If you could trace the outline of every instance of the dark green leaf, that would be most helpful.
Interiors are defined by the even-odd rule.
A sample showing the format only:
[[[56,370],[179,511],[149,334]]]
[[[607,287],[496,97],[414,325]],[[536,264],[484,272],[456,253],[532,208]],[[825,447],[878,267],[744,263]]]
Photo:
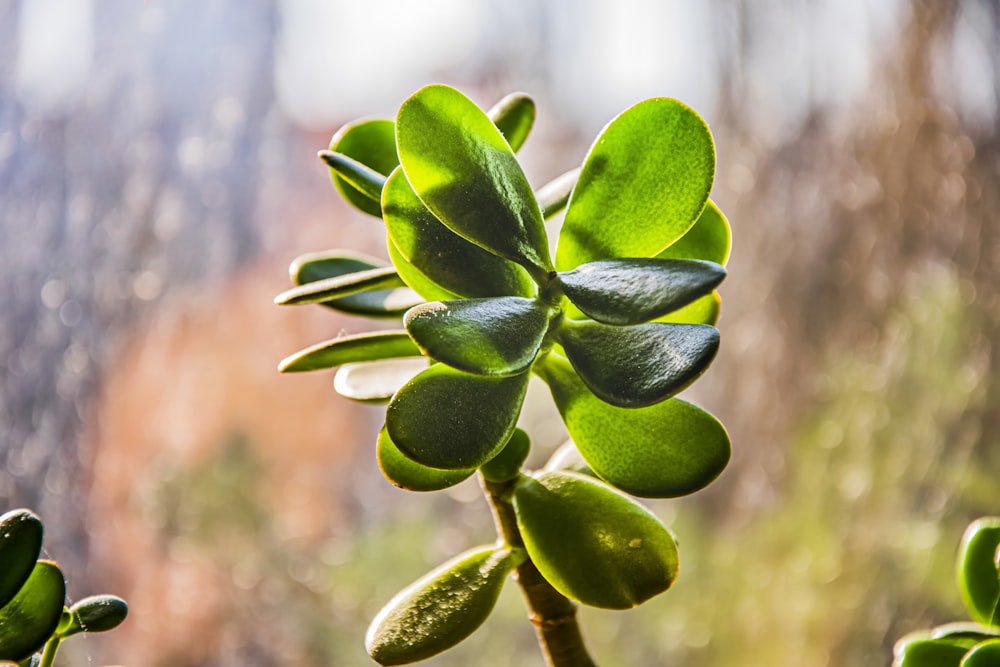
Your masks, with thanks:
[[[499,101],[487,112],[487,116],[493,121],[514,152],[516,152],[521,148],[528,136],[534,123],[536,110],[534,102],[526,93],[516,92],[508,95]]]
[[[334,151],[326,150],[317,152],[319,156],[336,175],[340,179],[345,182],[373,203],[381,202],[381,193],[385,182],[386,176],[343,154]]]
[[[330,250],[302,255],[293,261],[289,271],[292,280],[296,286],[367,270],[385,267],[385,263],[362,254],[339,250]],[[319,304],[343,312],[371,317],[399,317],[407,310],[423,300],[409,287],[399,287],[391,289],[366,291]]]
[[[429,359],[420,356],[361,363],[345,364],[337,370],[334,380],[334,388],[342,396],[357,401],[379,403],[386,402],[405,384],[428,367]]]
[[[644,408],[632,409],[615,407],[595,397],[582,383],[568,361],[551,353],[534,368],[548,384],[568,430],[583,457],[599,477],[630,494],[646,497],[674,497],[693,493],[715,479],[727,465],[732,450],[725,428],[711,415],[698,407],[675,398]]]
[[[407,312],[404,321],[407,330],[417,344],[428,356],[457,369],[480,375],[505,376],[521,373],[530,367],[535,358],[547,330],[549,310],[545,304],[537,300],[514,296],[484,299],[471,299],[420,304]]]
[[[277,296],[274,301],[279,305],[299,305],[320,303],[367,291],[401,287],[405,285],[393,267],[381,267],[315,281],[288,290]]]
[[[651,323],[625,327],[566,320],[559,332],[559,340],[578,375],[592,392],[604,401],[619,407],[636,408],[651,405],[676,394],[702,374],[714,358],[719,346],[719,333],[714,327],[699,325]]]
[[[329,149],[353,159],[382,176],[387,176],[399,163],[395,146],[395,135],[394,122],[387,120],[362,120],[345,125],[332,138]],[[376,217],[381,215],[378,196],[372,198],[373,192],[366,194],[342,178],[335,170],[331,169],[331,178],[338,189],[349,202],[359,209]]]
[[[420,350],[405,331],[379,331],[341,337],[319,343],[287,357],[281,361],[278,368],[280,372],[302,372],[335,367],[343,364],[372,361],[401,357],[420,356]]]
[[[729,257],[731,245],[731,232],[728,220],[714,202],[709,200],[695,224],[679,239],[656,256],[662,258],[689,259],[701,259],[725,265]]]
[[[427,279],[454,294],[466,297],[480,297],[513,295],[530,296],[535,293],[535,285],[526,271],[516,264],[489,252],[463,238],[441,223],[414,193],[401,169],[390,176],[383,194],[383,209],[387,230],[394,248]],[[422,284],[410,285],[426,297],[421,290]]]
[[[481,472],[487,480],[498,483],[507,481],[517,476],[530,450],[530,439],[526,432],[517,427],[510,439],[498,455],[481,466]]]
[[[971,618],[979,622],[988,624],[995,623],[994,615],[1000,605],[1000,575],[996,561],[1000,540],[1000,517],[983,517],[969,525],[963,537],[959,551],[958,562],[958,580],[961,593]]]
[[[975,644],[970,640],[930,639],[920,633],[903,638],[896,646],[893,667],[959,667],[964,655]]]
[[[8,603],[18,592],[28,579],[40,554],[43,540],[43,526],[39,518],[28,509],[16,509],[0,516],[0,607]]]
[[[424,466],[409,459],[395,446],[384,427],[379,434],[377,445],[377,459],[379,467],[385,478],[394,485],[400,488],[418,492],[438,490],[450,487],[466,479],[474,473],[476,469],[454,470],[440,470]]]
[[[81,632],[104,632],[115,628],[125,621],[128,613],[128,607],[125,601],[117,596],[109,595],[99,595],[85,598],[72,605],[68,611],[69,623],[65,625],[61,624],[57,633],[62,639]]]
[[[644,258],[601,260],[584,264],[571,271],[559,273],[557,278],[565,294],[583,313],[597,321],[617,325],[626,325],[646,322],[676,310],[711,292],[726,277],[725,269],[717,263],[697,260]]]
[[[557,247],[556,268],[566,271],[593,260],[626,257],[653,257],[682,237],[699,217],[708,199],[715,173],[715,150],[709,128],[694,111],[675,99],[655,98],[640,103],[623,112],[606,127],[591,148],[570,201]]]
[[[440,364],[432,366],[411,380],[394,396],[387,410],[386,423],[391,439],[406,456],[426,466],[442,469],[457,469],[478,467],[493,458],[507,442],[513,433],[527,386],[529,374],[498,378],[473,375]]]
[[[0,660],[19,662],[28,658],[42,647],[55,631],[63,612],[65,600],[65,581],[59,567],[52,561],[40,560],[35,565],[29,577],[19,591],[0,611]]]
[[[576,168],[561,175],[540,188],[536,194],[544,218],[547,219],[562,210],[567,205],[573,189],[579,177],[580,169]]]
[[[527,180],[510,146],[484,112],[457,90],[441,85],[433,85],[421,89],[403,104],[397,117],[397,144],[402,166],[408,180],[418,196],[437,218],[459,235],[496,254],[521,264],[539,281],[551,268],[546,234],[541,213]]]
[[[938,626],[933,629],[930,634],[930,638],[935,638],[969,639],[979,642],[994,638],[1000,638],[1000,627],[993,627],[979,623],[969,622],[954,622]]]
[[[960,664],[963,667],[997,667],[1000,663],[1000,640],[994,639],[979,643],[967,653]]]

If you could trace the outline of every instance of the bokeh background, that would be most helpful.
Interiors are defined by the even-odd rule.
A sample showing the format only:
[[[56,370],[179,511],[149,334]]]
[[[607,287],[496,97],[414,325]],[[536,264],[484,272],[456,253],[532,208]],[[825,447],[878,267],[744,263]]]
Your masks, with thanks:
[[[132,616],[117,632],[67,642],[60,665],[227,666],[352,666],[370,664],[361,645],[366,623],[396,590],[458,551],[493,538],[487,510],[474,483],[432,495],[404,494],[382,480],[372,459],[380,412],[336,397],[329,374],[278,376],[276,361],[305,345],[367,324],[314,309],[277,308],[270,299],[289,285],[285,267],[299,253],[337,246],[384,254],[381,224],[342,205],[316,155],[339,125],[360,116],[392,117],[400,101],[426,82],[449,82],[486,107],[513,89],[529,92],[540,107],[535,132],[521,154],[536,187],[578,163],[604,122],[649,95],[681,97],[707,117],[718,142],[719,170],[713,195],[732,220],[735,246],[723,293],[722,352],[689,396],[716,413],[731,430],[735,458],[718,483],[691,498],[651,503],[680,539],[683,573],[674,590],[625,614],[582,610],[584,631],[601,666],[668,665],[869,666],[890,663],[892,642],[909,631],[963,616],[952,572],[957,542],[969,519],[1000,512],[1000,7],[995,0],[377,0],[218,0],[0,0],[0,507],[32,506],[45,520],[47,552],[65,565],[73,598],[109,591],[128,598]],[[427,665],[541,665],[517,590],[509,585],[493,618],[465,644]],[[564,436],[543,391],[529,416],[541,454]]]

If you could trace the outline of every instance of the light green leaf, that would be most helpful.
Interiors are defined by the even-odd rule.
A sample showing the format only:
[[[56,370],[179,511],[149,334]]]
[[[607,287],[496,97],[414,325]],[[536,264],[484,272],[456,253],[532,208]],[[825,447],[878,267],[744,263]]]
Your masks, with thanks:
[[[452,293],[470,298],[509,295],[530,296],[535,293],[535,285],[526,271],[516,264],[487,251],[463,238],[441,223],[414,193],[404,174],[400,168],[391,174],[383,194],[383,209],[387,230],[392,243],[401,256],[427,279]],[[414,289],[420,291],[421,285],[414,285]]]
[[[345,364],[338,369],[334,378],[334,389],[344,397],[361,402],[370,403],[385,403],[405,384],[429,366],[429,359],[421,356],[390,359],[380,361]]]
[[[297,286],[278,295],[274,300],[277,305],[299,305],[320,303],[368,291],[401,287],[405,285],[393,267],[381,267],[323,279]]]
[[[379,467],[384,477],[391,483],[400,488],[417,492],[434,491],[450,487],[463,481],[474,473],[476,469],[444,470],[430,468],[410,460],[398,449],[389,436],[387,430],[383,427],[378,437],[376,453]]]
[[[726,276],[725,269],[716,263],[698,260],[641,258],[601,260],[584,264],[573,270],[557,274],[557,279],[566,295],[583,313],[597,321],[617,325],[627,325],[650,321],[691,303],[698,298],[710,294]]]
[[[126,619],[128,612],[128,605],[123,599],[112,595],[98,595],[85,598],[73,604],[63,618],[64,622],[60,623],[56,633],[61,638],[65,638],[81,632],[103,632],[111,630],[117,627]]]
[[[724,266],[729,258],[731,247],[731,229],[727,218],[713,201],[709,200],[695,224],[679,239],[656,256],[661,258],[698,259],[714,262]]]
[[[1000,517],[984,517],[975,521],[966,529],[960,546],[957,566],[958,570],[958,582],[962,597],[971,617],[978,622],[989,624],[994,623],[1000,625],[1000,619],[994,620],[995,615],[1000,609],[1000,574],[996,561],[1000,540]]]
[[[537,300],[514,296],[484,299],[470,299],[420,304],[406,313],[404,323],[409,334],[424,353],[436,360],[463,371],[480,375],[507,376],[521,373],[529,368],[537,354],[547,329],[549,310],[545,304]]]
[[[596,396],[613,405],[626,408],[636,408],[654,404],[679,392],[702,374],[714,358],[719,346],[719,334],[715,328],[704,325],[650,323],[626,327],[618,327],[596,323],[566,320],[557,336],[578,375]]]
[[[580,168],[575,168],[557,177],[542,187],[537,191],[536,196],[543,214],[543,218],[547,219],[562,210],[567,204],[580,173]]]
[[[997,667],[1000,663],[1000,640],[994,639],[979,643],[969,651],[964,657],[960,664],[960,667]]]
[[[485,478],[489,481],[499,483],[507,481],[517,476],[530,450],[530,439],[526,432],[516,427],[512,436],[499,454],[489,461],[481,466],[480,470]]]
[[[534,102],[526,93],[516,92],[507,95],[499,101],[487,112],[487,116],[491,119],[508,143],[515,153],[522,147],[530,132],[534,123],[536,111]]]
[[[304,254],[293,261],[289,270],[293,283],[300,285],[363,271],[384,267],[385,263],[363,254],[340,250],[327,251]],[[319,304],[338,311],[370,317],[398,318],[407,310],[423,301],[410,287],[397,287],[391,289],[367,291]]]
[[[287,357],[281,361],[278,368],[280,372],[302,372],[335,367],[343,364],[372,361],[401,357],[420,356],[420,350],[407,333],[401,331],[383,331],[344,336],[319,343]]]
[[[631,107],[609,123],[590,149],[569,204],[557,247],[556,266],[561,272],[593,260],[627,257],[653,257],[682,237],[699,217],[708,199],[715,173],[715,150],[710,131],[704,121],[690,108],[678,101],[665,98],[653,98]]]
[[[397,145],[403,170],[414,191],[435,216],[456,233],[495,254],[521,264],[539,281],[550,271],[551,265],[542,215],[526,177],[508,143],[483,111],[457,90],[443,85],[433,85],[421,89],[404,103],[398,113],[396,127]]]
[[[325,149],[317,154],[337,176],[341,180],[351,186],[371,202],[378,203],[381,199],[381,192],[385,182],[386,176],[343,154]]]
[[[370,119],[350,123],[342,127],[332,138],[329,150],[351,158],[384,177],[388,175],[399,163],[396,151],[394,123],[389,120],[374,120]],[[379,198],[372,192],[367,193],[348,182],[335,170],[331,168],[330,175],[337,188],[347,200],[357,208],[376,217],[381,217]]]
[[[681,308],[656,319],[659,322],[685,324],[698,324],[715,325],[718,320],[721,308],[721,299],[718,293],[714,290],[711,294],[704,296]]]
[[[39,560],[35,565],[28,579],[18,592],[0,611],[0,660],[19,662],[26,659],[41,648],[54,632],[63,613],[66,592],[64,578],[57,564],[46,560]]]
[[[43,540],[43,526],[37,515],[26,509],[18,509],[7,512],[0,517],[0,607],[8,603],[15,596],[31,575],[40,554]]]
[[[626,609],[634,607],[669,588],[677,577],[678,557],[675,540],[658,519],[642,506],[598,480],[573,473],[549,471],[541,473],[534,478],[524,477],[514,486],[513,503],[519,528],[529,557],[546,580],[562,594],[581,603],[601,608]]]
[[[513,433],[527,387],[529,373],[499,378],[471,375],[439,363],[425,370],[399,390],[390,403],[386,415],[386,426],[393,441],[406,456],[423,465],[440,469],[457,469],[478,467],[493,458],[507,442]]]
[[[727,465],[731,452],[730,441],[724,428],[713,416],[696,406],[675,398],[644,408],[633,409],[615,407],[597,398],[583,384],[567,360],[552,353],[535,365],[535,370],[549,386],[570,435],[584,458],[599,477],[630,494],[645,497],[676,497],[693,493],[713,481]]]

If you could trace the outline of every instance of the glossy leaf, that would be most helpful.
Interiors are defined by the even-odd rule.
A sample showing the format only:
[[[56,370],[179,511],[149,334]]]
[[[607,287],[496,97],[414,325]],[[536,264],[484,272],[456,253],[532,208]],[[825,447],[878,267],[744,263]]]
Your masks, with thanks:
[[[406,456],[426,466],[442,469],[457,469],[478,467],[493,458],[507,442],[513,433],[528,383],[528,373],[500,378],[471,375],[439,363],[425,370],[399,390],[390,403],[386,415],[386,426],[393,441]]]
[[[413,191],[401,169],[391,174],[383,194],[383,211],[388,234],[396,250],[425,277],[446,290],[465,297],[480,297],[513,295],[530,296],[535,293],[535,284],[523,268],[488,251],[460,236],[444,225],[421,201]],[[422,294],[421,285],[411,285]]]
[[[961,594],[971,618],[982,623],[1000,625],[1000,618],[997,618],[1000,607],[1000,569],[997,564],[997,555],[1000,548],[1000,517],[984,517],[972,523],[966,530],[961,543],[958,559],[958,581]]]
[[[523,559],[521,553],[510,549],[490,546],[470,550],[450,560],[401,591],[380,611],[368,629],[365,644],[369,655],[381,665],[402,665],[429,658],[459,643],[477,629],[492,611],[508,573]]]
[[[421,350],[436,360],[463,371],[480,375],[503,376],[518,374],[528,369],[536,356],[547,330],[549,313],[548,307],[540,301],[519,297],[503,297],[426,303],[415,307],[406,313],[404,321],[407,330]]]
[[[579,177],[580,169],[578,168],[569,171],[552,180],[537,191],[536,196],[545,219],[549,218],[565,208],[568,202],[574,187]]]
[[[536,112],[535,102],[526,94],[521,92],[515,92],[507,95],[487,111],[487,115],[500,131],[513,151],[516,152],[522,147],[530,132],[534,123]]]
[[[385,177],[399,164],[395,146],[395,132],[394,123],[389,120],[374,120],[370,119],[350,123],[342,127],[332,138],[329,149],[353,159]],[[346,181],[335,170],[331,169],[331,178],[338,189],[347,200],[357,208],[376,217],[381,215],[378,197],[372,197],[373,192],[366,194]]]
[[[600,478],[630,494],[645,497],[673,497],[686,495],[701,489],[716,478],[728,463],[731,452],[730,441],[724,428],[713,416],[696,406],[675,398],[644,408],[632,409],[615,407],[597,398],[584,385],[567,361],[552,353],[534,368],[549,386],[569,433],[586,461]]]
[[[54,632],[63,613],[66,592],[64,578],[58,566],[52,561],[40,560],[35,565],[28,579],[13,599],[0,609],[0,660],[19,662],[26,659],[41,648]]]
[[[517,427],[504,448],[493,459],[482,465],[480,469],[484,477],[491,482],[505,482],[517,476],[530,450],[530,439],[526,432]]]
[[[386,402],[405,384],[428,367],[429,359],[420,356],[361,363],[345,364],[339,368],[334,378],[334,388],[342,396],[356,401],[379,403]]]
[[[397,145],[403,170],[417,195],[439,220],[459,235],[493,253],[519,263],[534,274],[547,274],[551,266],[542,215],[526,177],[508,143],[483,111],[457,90],[443,85],[432,85],[422,89],[408,99],[399,110],[396,127]]]
[[[998,667],[1000,664],[1000,640],[994,639],[979,643],[967,653],[960,664],[960,667]]]
[[[691,259],[705,260],[725,265],[729,258],[731,247],[731,229],[727,218],[713,201],[709,200],[694,225],[679,239],[656,256],[660,258]]]
[[[32,512],[26,509],[16,509],[0,516],[0,607],[8,603],[15,596],[31,575],[41,551],[44,530],[40,519]]]
[[[595,141],[586,158],[569,204],[557,247],[556,268],[562,272],[594,260],[627,257],[653,257],[682,237],[699,217],[708,199],[715,173],[715,150],[709,128],[695,112],[681,102],[665,98],[653,98],[635,105],[610,122]]]
[[[274,300],[277,305],[299,305],[320,303],[371,290],[387,289],[405,286],[393,267],[381,267],[315,281],[295,287],[280,294]]]
[[[584,264],[571,271],[559,273],[557,279],[567,297],[586,315],[600,322],[617,325],[627,325],[647,322],[691,303],[698,298],[709,294],[721,283],[726,274],[724,268],[716,263],[697,260],[644,258],[602,260]]]
[[[68,610],[68,614],[64,617],[69,619],[68,623],[60,623],[57,633],[58,637],[65,638],[81,632],[103,632],[111,630],[117,627],[126,619],[128,612],[127,603],[121,598],[111,595],[98,595],[85,598],[72,605]]]
[[[335,367],[348,363],[355,363],[403,357],[420,356],[420,350],[405,331],[378,331],[340,337],[319,343],[287,357],[279,363],[279,372],[302,372]]]
[[[332,250],[324,252],[309,253],[296,258],[292,263],[289,270],[293,283],[300,285],[372,269],[383,268],[385,263],[365,255],[339,250]],[[338,311],[370,317],[382,317],[393,318],[400,317],[408,309],[423,301],[410,287],[397,287],[391,289],[366,291],[319,304]]]
[[[704,372],[714,358],[719,346],[719,334],[715,328],[704,325],[650,323],[625,327],[619,327],[591,322],[577,322],[568,319],[559,331],[558,339],[579,377],[595,395],[614,406],[633,408],[648,406],[661,401],[679,392]]]
[[[392,484],[403,489],[420,492],[438,490],[450,487],[463,481],[474,473],[476,469],[456,470],[440,470],[424,466],[409,459],[395,446],[384,427],[378,436],[376,453],[379,467],[384,477]]]
[[[522,478],[515,487],[513,501],[518,525],[529,557],[546,580],[563,595],[587,605],[613,609],[631,608],[668,589],[676,578],[678,570],[678,554],[673,537],[657,518],[639,504],[597,480],[573,473],[544,471],[535,478]]]

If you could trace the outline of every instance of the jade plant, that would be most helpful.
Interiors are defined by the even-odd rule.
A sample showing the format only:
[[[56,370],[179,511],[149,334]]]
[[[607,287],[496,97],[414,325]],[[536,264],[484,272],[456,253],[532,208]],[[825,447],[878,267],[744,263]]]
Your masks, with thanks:
[[[959,589],[971,620],[945,624],[928,631],[918,631],[905,636],[896,644],[894,667],[997,667],[1000,663],[1000,517],[985,517],[975,521],[967,528],[960,545],[957,561],[957,576]]]
[[[98,595],[84,598],[68,606],[65,580],[57,562],[41,558],[44,527],[38,516],[26,509],[17,509],[0,516],[0,662],[17,663],[22,667],[51,667],[61,642],[74,635],[84,632],[102,632],[118,626],[127,616],[127,605],[122,599],[111,595]]]
[[[365,643],[371,658],[386,666],[426,659],[462,641],[486,619],[510,573],[522,589],[547,665],[592,665],[575,620],[576,604],[628,610],[669,589],[678,574],[678,553],[673,534],[635,498],[672,498],[696,492],[717,478],[730,460],[730,440],[721,422],[704,410],[675,396],[704,372],[718,351],[719,287],[731,244],[729,223],[709,197],[715,174],[715,147],[707,123],[681,101],[649,98],[620,114],[601,131],[581,165],[534,191],[516,157],[534,122],[535,105],[528,95],[513,93],[485,111],[452,87],[431,84],[405,100],[394,120],[361,120],[342,127],[321,155],[338,190],[354,207],[384,222],[389,262],[350,251],[334,250],[299,256],[289,269],[294,287],[275,298],[278,304],[311,304],[393,323],[369,332],[335,337],[289,356],[278,366],[283,373],[335,368],[334,388],[348,399],[388,404],[374,452],[382,472],[391,484],[413,491],[437,491],[477,475],[493,513],[498,541],[459,554],[397,594],[372,621]],[[532,440],[518,424],[531,376],[546,383],[571,439],[537,470],[526,469]],[[545,222],[563,214],[553,253]]]

